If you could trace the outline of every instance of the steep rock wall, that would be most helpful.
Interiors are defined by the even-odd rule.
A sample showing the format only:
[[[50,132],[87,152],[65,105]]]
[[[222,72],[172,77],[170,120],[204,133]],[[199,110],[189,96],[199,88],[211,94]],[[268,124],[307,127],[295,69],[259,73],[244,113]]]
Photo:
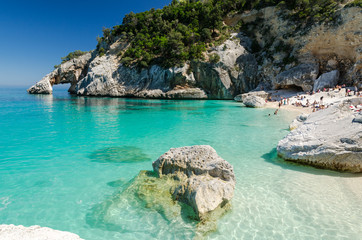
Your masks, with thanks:
[[[212,50],[210,54],[216,54],[220,56],[220,61],[217,63],[212,63],[197,61],[186,64],[180,67],[175,67],[167,69],[154,65],[147,69],[130,68],[120,64],[120,60],[117,55],[111,53],[115,49],[122,50],[120,42],[114,43],[107,54],[101,57],[97,57],[90,63],[88,74],[77,85],[76,91],[79,95],[102,96],[125,97],[168,98],[190,98],[231,99],[237,94],[254,89],[258,84],[256,76],[257,63],[253,55],[248,52],[241,44],[240,35],[235,34],[222,45]]]

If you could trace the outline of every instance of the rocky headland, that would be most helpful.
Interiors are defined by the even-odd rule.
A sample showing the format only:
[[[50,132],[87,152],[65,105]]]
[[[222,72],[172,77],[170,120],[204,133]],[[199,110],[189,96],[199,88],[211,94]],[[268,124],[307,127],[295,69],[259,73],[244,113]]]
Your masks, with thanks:
[[[124,53],[130,48],[132,43],[127,40],[124,35],[107,35],[102,38],[96,50],[62,64],[28,90],[29,93],[51,94],[53,85],[66,83],[71,84],[69,91],[74,94],[85,96],[100,96],[123,97],[181,99],[232,99],[237,95],[255,90],[268,90],[291,89],[302,91],[315,91],[340,84],[362,88],[361,61],[361,50],[362,34],[361,7],[345,7],[341,4],[333,15],[333,21],[324,21],[309,23],[291,17],[292,11],[275,6],[235,14],[229,13],[223,20],[223,24],[232,31],[224,41],[209,45],[202,59],[186,62],[170,67],[151,63],[148,67],[124,64]],[[251,99],[250,105],[262,106],[260,99]],[[237,24],[244,26],[235,31]]]
[[[362,172],[362,113],[359,111],[354,111],[355,106],[362,106],[362,98],[353,98],[333,104],[327,109],[313,113],[309,117],[303,116],[298,119],[300,123],[284,139],[279,142],[277,149],[278,155],[287,160],[326,169],[351,172],[357,173]]]

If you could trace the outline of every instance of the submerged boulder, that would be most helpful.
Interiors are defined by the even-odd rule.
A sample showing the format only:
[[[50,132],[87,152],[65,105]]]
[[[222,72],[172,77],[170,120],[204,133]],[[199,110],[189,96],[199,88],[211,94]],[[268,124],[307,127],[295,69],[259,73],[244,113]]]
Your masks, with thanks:
[[[171,149],[153,163],[153,169],[161,178],[165,176],[172,177],[178,181],[172,194],[174,198],[183,202],[189,205],[193,208],[199,219],[204,219],[206,215],[220,207],[222,208],[229,203],[233,196],[235,185],[235,178],[232,166],[226,161],[220,157],[212,147],[208,146],[191,146]]]
[[[289,133],[284,139],[279,142],[277,149],[278,155],[287,160],[298,162],[322,168],[340,171],[355,172],[362,172],[362,124],[356,120],[361,116],[350,109],[351,104],[354,106],[362,104],[362,98],[354,98],[335,105],[325,110],[312,113],[306,120],[303,125]]]

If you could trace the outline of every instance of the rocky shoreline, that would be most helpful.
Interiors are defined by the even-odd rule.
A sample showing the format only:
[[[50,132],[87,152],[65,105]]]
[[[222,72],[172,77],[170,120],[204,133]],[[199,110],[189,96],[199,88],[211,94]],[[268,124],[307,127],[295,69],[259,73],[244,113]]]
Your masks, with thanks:
[[[362,98],[352,98],[334,104],[327,109],[313,113],[308,117],[298,126],[293,130],[282,140],[278,143],[277,150],[279,156],[287,160],[313,166],[320,168],[334,170],[344,172],[349,172],[358,173],[362,172],[362,113],[359,111],[354,111],[351,107],[362,107]]]
[[[286,160],[320,168],[343,172],[362,173],[362,99],[357,92],[362,89],[360,33],[361,25],[359,8],[340,9],[338,13],[339,24],[326,24],[318,23],[308,27],[304,26],[296,30],[295,23],[285,17],[288,13],[282,13],[274,6],[238,15],[237,19],[249,24],[243,32],[232,33],[230,37],[220,45],[209,47],[204,60],[190,61],[181,66],[166,68],[156,64],[151,65],[147,68],[138,68],[124,65],[120,56],[130,45],[119,37],[111,42],[101,41],[100,45],[105,52],[101,54],[95,50],[62,64],[29,89],[29,94],[52,94],[53,86],[59,84],[70,84],[69,92],[81,96],[118,97],[130,97],[152,99],[234,99],[250,107],[276,109],[275,114],[282,109],[308,114],[299,116],[290,126],[291,132],[279,142],[277,147],[278,155]],[[153,172],[142,171],[122,194],[136,198],[147,206],[161,213],[167,219],[182,211],[178,208],[172,213],[176,201],[191,208],[189,217],[206,224],[211,221],[216,222],[212,213],[219,217],[228,210],[235,188],[235,178],[232,166],[218,156],[210,146],[194,146],[170,150],[153,163]],[[1,225],[0,236],[6,239],[20,239],[17,234],[39,234],[35,237],[30,239],[41,239],[42,231],[49,232],[51,230],[38,227],[29,228]],[[215,62],[208,61],[208,54],[218,56],[219,60]],[[345,84],[352,88],[335,89],[335,86]],[[233,25],[233,15],[223,23]],[[104,215],[117,205],[112,202]],[[81,239],[70,234],[68,239]],[[120,200],[118,194],[113,200]],[[207,230],[214,230],[214,225]]]

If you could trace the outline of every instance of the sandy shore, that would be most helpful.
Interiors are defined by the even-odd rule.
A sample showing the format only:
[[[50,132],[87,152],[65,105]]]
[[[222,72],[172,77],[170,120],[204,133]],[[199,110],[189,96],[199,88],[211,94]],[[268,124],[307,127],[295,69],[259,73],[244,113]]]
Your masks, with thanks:
[[[299,92],[291,90],[280,90],[270,91],[271,95],[271,101],[267,101],[265,108],[280,109],[289,111],[293,111],[302,114],[309,114],[315,111],[320,111],[322,107],[327,108],[331,105],[344,100],[350,99],[357,96],[352,95],[350,96],[346,96],[346,89],[343,89],[339,91],[337,90],[333,90],[325,92],[316,93],[312,95],[308,94],[304,92]],[[279,107],[279,103],[282,99],[283,104]],[[317,103],[314,106],[313,103]]]

